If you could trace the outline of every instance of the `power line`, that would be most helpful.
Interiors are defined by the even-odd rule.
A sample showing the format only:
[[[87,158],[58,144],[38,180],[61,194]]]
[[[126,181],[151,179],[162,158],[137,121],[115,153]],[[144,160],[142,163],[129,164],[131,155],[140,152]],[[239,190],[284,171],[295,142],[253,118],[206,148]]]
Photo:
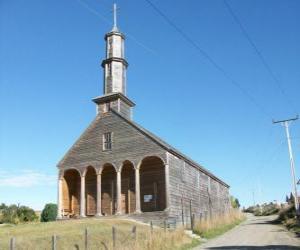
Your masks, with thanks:
[[[279,79],[276,76],[270,65],[268,63],[265,58],[260,51],[242,23],[231,7],[227,0],[223,0],[224,3],[228,11],[241,30],[242,33],[251,46],[254,50],[260,60],[267,71],[270,75],[272,79],[281,93],[286,99],[287,103],[293,108],[294,112],[296,112],[297,114],[295,107],[290,99],[286,94]]]
[[[85,2],[81,0],[77,0],[77,1],[80,5],[86,9],[91,13],[97,16],[108,25],[112,25],[112,22],[107,18],[101,14],[97,11],[92,8]],[[126,31],[126,36],[130,38],[132,40],[138,45],[149,52],[150,52],[155,55],[157,55],[157,53],[155,51],[144,44],[137,39],[131,34],[127,32]]]
[[[239,89],[261,112],[269,118],[271,118],[271,115],[264,109],[262,105],[258,103],[252,95],[235,80],[226,72],[224,68],[219,65],[209,54],[205,51],[189,36],[181,29],[163,12],[153,3],[149,0],[144,0],[169,24],[177,33],[178,33],[191,45],[205,58],[220,72],[230,81],[230,83]]]

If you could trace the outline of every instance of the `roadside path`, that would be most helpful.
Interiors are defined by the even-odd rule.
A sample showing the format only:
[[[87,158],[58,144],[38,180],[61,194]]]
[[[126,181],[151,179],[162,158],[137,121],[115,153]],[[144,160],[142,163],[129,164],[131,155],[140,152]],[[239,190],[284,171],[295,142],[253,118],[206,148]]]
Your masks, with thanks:
[[[273,224],[272,222],[277,216],[270,216],[256,217],[252,215],[249,215],[247,220],[238,226],[224,234],[214,239],[210,240],[203,244],[202,244],[193,250],[207,249],[230,249],[235,250],[239,249],[243,250],[270,249],[280,250],[283,249],[291,250],[300,249],[300,238],[289,232],[284,228],[278,225]]]

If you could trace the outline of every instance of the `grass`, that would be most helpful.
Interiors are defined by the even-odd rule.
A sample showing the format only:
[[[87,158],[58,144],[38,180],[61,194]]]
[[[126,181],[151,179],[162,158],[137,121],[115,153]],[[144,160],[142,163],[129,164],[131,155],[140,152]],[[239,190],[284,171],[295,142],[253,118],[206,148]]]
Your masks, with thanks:
[[[244,221],[246,217],[238,210],[232,209],[228,214],[224,215],[222,215],[196,222],[194,232],[198,234],[202,237],[208,239],[210,239],[223,234],[237,225]]]
[[[188,249],[196,244],[193,240],[185,234],[183,229],[178,229],[174,231],[166,232],[162,229],[157,229],[151,234],[149,226],[139,224],[126,220],[108,219],[93,219],[75,220],[40,223],[40,222],[16,225],[2,225],[0,228],[0,249],[9,249],[9,240],[12,236],[16,238],[16,249],[28,249],[32,250],[39,249],[51,249],[51,235],[58,235],[57,245],[57,249],[75,249],[75,245],[78,245],[79,249],[84,249],[84,236],[85,228],[88,228],[88,234],[89,250],[98,249],[105,249],[103,243],[110,249],[112,249],[112,226],[116,227],[116,246],[114,249],[130,250],[128,249],[142,249],[151,250],[162,249],[167,250],[184,249]],[[133,225],[137,227],[136,241],[131,233]]]

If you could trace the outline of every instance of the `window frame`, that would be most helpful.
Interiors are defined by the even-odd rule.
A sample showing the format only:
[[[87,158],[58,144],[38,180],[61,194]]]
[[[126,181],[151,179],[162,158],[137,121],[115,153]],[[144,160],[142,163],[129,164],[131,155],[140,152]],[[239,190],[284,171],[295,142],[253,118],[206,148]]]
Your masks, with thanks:
[[[113,132],[105,132],[104,134],[103,132],[102,139],[102,147],[103,151],[110,151],[112,150],[113,138]]]

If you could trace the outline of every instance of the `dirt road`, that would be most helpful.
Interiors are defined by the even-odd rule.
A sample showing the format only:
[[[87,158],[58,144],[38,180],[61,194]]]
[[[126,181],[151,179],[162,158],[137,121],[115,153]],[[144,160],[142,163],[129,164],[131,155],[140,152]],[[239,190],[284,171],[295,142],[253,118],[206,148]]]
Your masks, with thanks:
[[[273,216],[255,217],[249,214],[248,220],[221,236],[214,239],[210,240],[196,248],[194,250],[207,249],[230,249],[235,250],[239,249],[243,250],[262,249],[287,249],[291,250],[300,249],[300,237],[297,237],[282,227],[271,222],[277,217]]]

